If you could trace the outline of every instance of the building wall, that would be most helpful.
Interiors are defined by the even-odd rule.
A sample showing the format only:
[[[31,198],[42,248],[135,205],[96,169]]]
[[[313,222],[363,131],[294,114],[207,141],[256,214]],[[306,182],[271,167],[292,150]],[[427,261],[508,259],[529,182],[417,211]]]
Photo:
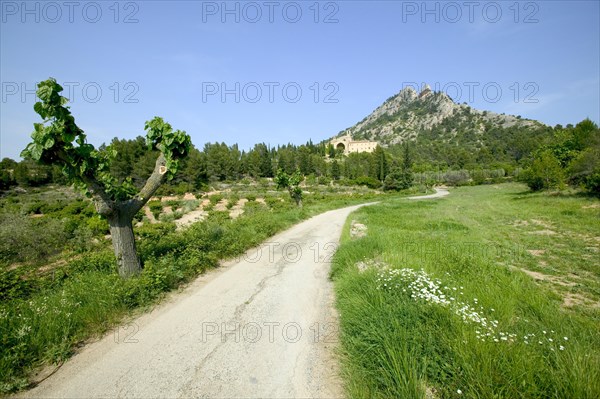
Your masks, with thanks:
[[[378,144],[377,142],[368,141],[364,140],[356,141],[352,140],[350,136],[344,136],[333,140],[332,139],[330,143],[336,148],[340,143],[344,145],[344,154],[366,152],[370,153],[374,151]]]
[[[350,142],[348,148],[348,152],[366,152],[370,153],[374,151],[378,144],[377,142],[363,141],[352,141],[354,142]]]

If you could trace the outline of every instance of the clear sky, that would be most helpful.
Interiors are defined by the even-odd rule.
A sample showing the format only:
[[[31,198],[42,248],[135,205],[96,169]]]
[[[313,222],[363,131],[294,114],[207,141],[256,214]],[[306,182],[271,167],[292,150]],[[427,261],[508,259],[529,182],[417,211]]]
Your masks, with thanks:
[[[39,117],[33,110],[35,83],[52,76],[65,87],[64,95],[72,100],[71,110],[93,144],[143,135],[144,122],[157,115],[190,134],[195,145],[200,148],[207,142],[238,143],[243,150],[258,142],[276,144],[319,142],[360,121],[384,101],[404,87],[427,83],[435,90],[443,90],[458,102],[465,102],[478,109],[509,113],[535,119],[550,125],[576,123],[587,117],[600,122],[600,1],[458,1],[454,2],[390,1],[128,1],[1,1],[0,63],[2,91],[0,118],[0,156],[17,159]]]

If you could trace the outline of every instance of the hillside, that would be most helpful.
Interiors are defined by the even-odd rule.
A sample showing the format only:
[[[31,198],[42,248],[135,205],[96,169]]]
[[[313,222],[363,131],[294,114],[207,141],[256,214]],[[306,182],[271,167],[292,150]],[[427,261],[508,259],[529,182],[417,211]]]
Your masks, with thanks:
[[[468,153],[464,162],[488,163],[493,162],[517,162],[534,148],[551,136],[551,128],[537,121],[524,119],[519,116],[508,115],[474,109],[465,103],[459,105],[443,92],[434,92],[427,85],[419,94],[411,87],[405,88],[395,95],[389,98],[369,115],[353,126],[340,132],[337,136],[349,134],[355,139],[375,140],[395,153],[395,146],[408,140],[415,143],[417,156],[423,161],[432,162],[454,163],[450,158],[456,158],[457,152]]]
[[[500,114],[489,111],[476,110],[465,103],[457,104],[443,92],[433,92],[427,85],[419,94],[411,87],[407,87],[388,99],[370,114],[357,124],[341,132],[338,136],[348,134],[357,139],[365,139],[378,141],[384,145],[400,143],[408,139],[413,140],[417,138],[420,132],[442,128],[443,134],[441,138],[447,140],[457,136],[472,133],[480,135],[494,128],[533,128],[544,127],[542,123],[510,115]]]

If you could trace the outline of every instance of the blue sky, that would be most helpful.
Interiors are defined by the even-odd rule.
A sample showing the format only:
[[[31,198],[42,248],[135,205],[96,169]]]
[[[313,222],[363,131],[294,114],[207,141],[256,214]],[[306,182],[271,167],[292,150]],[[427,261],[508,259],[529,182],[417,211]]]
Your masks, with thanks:
[[[124,1],[23,2],[1,0],[0,5],[0,80],[2,85],[0,119],[0,156],[17,159],[39,117],[33,110],[35,83],[51,76],[64,86],[77,122],[96,146],[115,137],[130,138],[143,134],[144,122],[157,115],[190,134],[193,142],[199,149],[207,142],[238,143],[243,150],[260,141],[272,144],[319,142],[360,121],[384,101],[406,86],[426,84],[478,109],[521,115],[550,125],[576,123],[587,117],[600,122],[600,1],[476,1],[472,2],[372,1],[242,1]]]

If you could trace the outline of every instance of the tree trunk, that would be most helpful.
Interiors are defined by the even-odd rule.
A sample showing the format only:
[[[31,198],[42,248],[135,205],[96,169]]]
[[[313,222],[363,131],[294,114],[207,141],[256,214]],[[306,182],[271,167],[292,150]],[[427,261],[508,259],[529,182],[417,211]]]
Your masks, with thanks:
[[[301,194],[296,193],[293,188],[290,188],[289,191],[290,195],[295,202],[297,206],[301,208],[302,206],[302,198]]]
[[[141,273],[141,264],[137,254],[135,240],[133,232],[132,221],[133,218],[129,216],[127,212],[116,211],[114,216],[108,218],[112,240],[114,250],[118,265],[118,272],[121,277],[130,277]]]

